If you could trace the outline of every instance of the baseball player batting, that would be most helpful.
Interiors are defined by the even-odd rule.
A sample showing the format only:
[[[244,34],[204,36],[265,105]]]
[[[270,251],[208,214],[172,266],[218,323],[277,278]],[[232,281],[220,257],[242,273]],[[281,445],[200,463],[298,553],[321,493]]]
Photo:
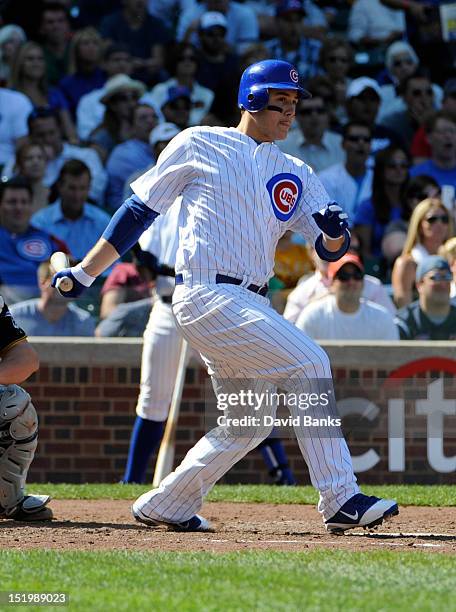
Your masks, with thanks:
[[[168,416],[171,401],[179,367],[181,344],[181,336],[175,322],[172,311],[171,300],[174,289],[174,279],[171,275],[174,269],[179,242],[179,217],[182,198],[180,196],[165,215],[160,215],[154,223],[144,232],[139,241],[143,254],[153,254],[151,265],[153,272],[157,274],[155,290],[157,295],[144,334],[141,368],[140,391],[136,408],[137,415],[132,432],[127,463],[122,483],[144,483],[148,461],[161,439]],[[294,485],[296,481],[289,466],[285,450],[281,441],[276,437],[269,436],[259,447],[270,474],[278,485]]]
[[[309,94],[300,86],[298,72],[289,62],[267,60],[250,65],[241,76],[238,99],[242,119],[236,128],[196,126],[183,131],[168,144],[154,168],[146,172],[132,184],[134,195],[120,206],[99,241],[80,264],[54,275],[53,283],[65,275],[73,279],[74,289],[62,294],[77,297],[101,273],[132,246],[158,215],[166,213],[178,195],[183,196],[179,219],[180,236],[176,264],[176,288],[173,295],[173,312],[179,329],[191,346],[198,350],[206,364],[220,405],[231,394],[249,393],[255,397],[265,397],[278,382],[290,396],[300,397],[311,388],[327,389],[328,409],[335,411],[335,398],[328,385],[332,375],[327,354],[310,338],[272,309],[265,296],[268,280],[273,274],[274,254],[278,240],[288,229],[302,234],[323,260],[336,261],[347,251],[350,241],[346,214],[329,197],[310,167],[300,160],[283,154],[273,142],[286,137],[294,118],[297,100]],[[238,405],[231,410],[233,427],[215,426],[189,451],[181,464],[154,489],[140,496],[132,506],[133,516],[147,525],[165,524],[180,531],[210,531],[209,521],[198,515],[205,495],[228,470],[272,431],[273,403],[265,402],[254,406],[256,421],[246,428],[240,426],[242,411]],[[328,424],[314,429],[301,416],[299,409],[289,404],[296,436],[313,485],[320,493],[318,508],[328,532],[341,533],[358,526],[374,527],[399,512],[396,501],[362,495],[354,475],[349,451],[343,436]],[[314,415],[321,415],[323,402],[309,410]]]

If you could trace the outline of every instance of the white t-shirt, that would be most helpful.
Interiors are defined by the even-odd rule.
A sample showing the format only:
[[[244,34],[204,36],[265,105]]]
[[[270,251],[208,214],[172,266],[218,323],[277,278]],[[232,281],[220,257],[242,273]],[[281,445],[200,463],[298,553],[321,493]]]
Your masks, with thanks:
[[[399,340],[399,333],[391,314],[384,308],[372,302],[366,301],[362,298],[357,312],[350,314],[341,312],[337,306],[335,295],[330,295],[309,305],[303,310],[296,323],[297,327],[301,329],[312,338],[320,340]]]
[[[27,135],[28,131],[27,122],[27,118],[33,109],[33,105],[27,97],[21,93],[4,88],[0,88],[0,165],[5,164],[11,157],[15,155],[15,144],[17,139]]]
[[[296,322],[303,309],[315,300],[319,300],[329,294],[330,281],[317,270],[315,273],[302,279],[289,295],[287,301],[283,317],[292,322]],[[365,275],[362,296],[364,299],[384,307],[389,312],[394,316],[396,313],[396,309],[384,286],[378,278],[369,275]]]

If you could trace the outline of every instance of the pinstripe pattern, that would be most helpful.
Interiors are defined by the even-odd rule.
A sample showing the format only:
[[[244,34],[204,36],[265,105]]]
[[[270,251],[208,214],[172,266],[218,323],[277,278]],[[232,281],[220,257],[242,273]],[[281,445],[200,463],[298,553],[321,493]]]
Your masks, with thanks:
[[[288,228],[298,232],[313,244],[320,232],[310,215],[327,204],[328,196],[311,169],[302,162],[284,154],[272,143],[258,143],[234,129],[196,127],[182,132],[168,145],[155,167],[132,184],[133,191],[153,209],[165,213],[179,194],[183,196],[178,220],[180,236],[176,270],[183,275],[184,283],[176,288],[173,300],[173,310],[179,328],[192,347],[199,351],[211,375],[216,393],[227,393],[250,389],[260,392],[279,384],[290,393],[300,394],[332,377],[327,354],[307,336],[273,310],[266,299],[247,290],[245,286],[251,283],[261,286],[272,276],[277,241]],[[187,520],[201,509],[203,498],[221,476],[270,433],[270,427],[239,431],[217,427],[204,436],[187,454],[180,466],[161,483],[160,487],[141,496],[133,505],[149,517],[179,522]],[[347,500],[359,491],[352,468],[349,451],[342,436],[331,437],[328,430],[313,435],[308,427],[296,427],[296,435],[313,484],[320,492],[319,510],[325,519],[331,518]],[[302,197],[288,221],[280,221],[275,214],[266,184],[277,174],[293,174],[302,182]],[[242,285],[215,284],[216,272],[243,279]],[[256,415],[275,414],[275,407],[263,406]]]

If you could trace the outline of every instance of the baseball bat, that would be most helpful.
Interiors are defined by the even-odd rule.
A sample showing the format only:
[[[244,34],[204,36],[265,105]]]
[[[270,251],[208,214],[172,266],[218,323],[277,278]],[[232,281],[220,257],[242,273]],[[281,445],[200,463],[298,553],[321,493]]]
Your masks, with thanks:
[[[182,337],[180,352],[179,362],[175,384],[171,401],[169,413],[163,437],[158,454],[153,480],[153,487],[158,487],[161,481],[172,471],[173,467],[175,451],[175,438],[185,377],[187,357],[189,349],[186,340]]]
[[[68,256],[62,252],[56,252],[51,255],[50,262],[52,267],[56,273],[62,270],[62,269],[70,267]],[[58,279],[56,285],[56,289],[65,292],[71,291],[73,287],[73,281],[68,277],[63,277]]]

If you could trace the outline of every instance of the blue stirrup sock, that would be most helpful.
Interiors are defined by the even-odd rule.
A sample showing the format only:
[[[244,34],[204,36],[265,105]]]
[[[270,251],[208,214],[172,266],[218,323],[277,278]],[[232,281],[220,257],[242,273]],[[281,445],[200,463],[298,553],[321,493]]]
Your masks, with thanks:
[[[157,446],[161,440],[164,430],[166,422],[159,422],[141,418],[137,415],[132,431],[128,458],[124,476],[121,482],[128,483],[144,483],[148,461]]]

